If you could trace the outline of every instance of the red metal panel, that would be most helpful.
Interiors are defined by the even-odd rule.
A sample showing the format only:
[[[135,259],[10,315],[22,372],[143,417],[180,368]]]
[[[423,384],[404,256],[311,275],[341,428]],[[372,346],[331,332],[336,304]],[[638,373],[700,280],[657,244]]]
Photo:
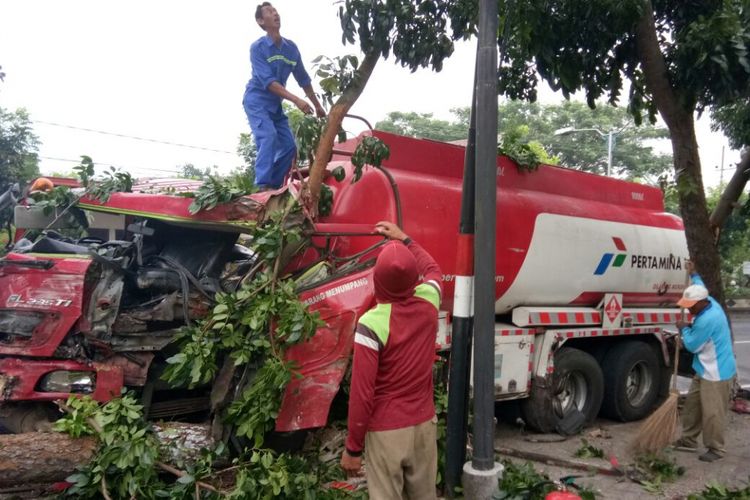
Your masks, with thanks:
[[[297,372],[302,378],[295,377],[287,386],[276,422],[276,430],[282,432],[325,426],[332,401],[338,391],[351,357],[356,320],[374,303],[374,292],[372,282],[372,269],[343,277],[301,294],[300,299],[309,305],[310,310],[319,312],[327,326],[319,329],[309,342],[294,346],[287,351],[286,360],[295,362]]]
[[[83,305],[85,273],[92,262],[88,259],[43,257],[10,253],[5,257],[6,261],[50,261],[55,265],[47,270],[21,266],[7,265],[0,267],[0,277],[3,285],[0,289],[0,307],[12,310],[34,311],[44,314],[44,319],[34,330],[32,338],[26,339],[18,337],[11,343],[0,343],[0,354],[45,357],[51,356],[81,315]]]
[[[265,215],[267,204],[270,198],[282,194],[289,189],[285,187],[278,190],[261,192],[243,197],[231,203],[221,204],[210,210],[203,210],[193,215],[188,210],[193,199],[165,194],[131,193],[113,193],[107,202],[103,203],[96,199],[85,197],[80,200],[79,204],[85,208],[125,214],[143,215],[155,218],[178,221],[198,225],[202,223],[227,223],[228,229],[233,227],[231,223],[257,220]]]
[[[39,392],[37,386],[45,375],[54,371],[79,371],[96,372],[96,385],[91,397],[97,401],[104,402],[120,395],[123,385],[123,374],[120,367],[103,363],[96,363],[86,364],[70,360],[37,361],[14,358],[2,358],[0,362],[0,374],[10,377],[11,381],[7,401],[51,401],[61,399],[66,399],[71,395],[67,393]]]

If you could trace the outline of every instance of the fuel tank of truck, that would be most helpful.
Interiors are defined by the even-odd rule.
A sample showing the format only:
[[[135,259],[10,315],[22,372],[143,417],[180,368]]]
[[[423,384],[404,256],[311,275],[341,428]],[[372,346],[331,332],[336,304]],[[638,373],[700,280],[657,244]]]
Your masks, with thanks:
[[[653,306],[673,304],[680,296],[686,280],[684,261],[688,256],[682,222],[677,216],[664,212],[662,192],[658,188],[563,168],[543,165],[536,171],[522,171],[509,158],[498,156],[496,179],[477,179],[477,182],[495,182],[497,187],[496,264],[496,312],[500,314],[522,305],[566,306],[571,305],[596,305],[607,292],[623,293],[624,306]],[[390,147],[390,158],[384,162],[385,172],[369,167],[359,182],[351,183],[352,168],[348,156],[362,136],[337,145],[329,170],[341,164],[347,171],[347,178],[340,182],[331,177],[326,182],[335,193],[332,214],[321,222],[345,224],[374,224],[381,220],[397,221],[400,210],[405,232],[432,254],[443,271],[444,291],[443,309],[451,310],[457,264],[458,234],[465,147],[446,143],[409,138],[378,131],[374,133]],[[332,247],[339,256],[354,255],[376,242],[378,238],[339,236]],[[475,274],[493,271],[476,268]]]

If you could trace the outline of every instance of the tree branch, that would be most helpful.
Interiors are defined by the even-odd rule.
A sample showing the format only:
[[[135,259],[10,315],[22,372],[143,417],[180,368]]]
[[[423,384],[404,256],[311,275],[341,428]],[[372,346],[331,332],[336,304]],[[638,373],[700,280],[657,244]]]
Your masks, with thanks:
[[[677,96],[670,82],[667,67],[658,41],[652,4],[651,0],[643,0],[643,11],[636,25],[635,30],[637,51],[642,68],[646,84],[661,115],[670,130],[680,126],[685,113],[679,106]]]
[[[317,215],[317,206],[325,170],[331,156],[334,142],[339,131],[344,117],[363,91],[379,58],[378,53],[373,51],[367,54],[356,71],[352,81],[333,106],[330,111],[315,153],[315,159],[311,167],[309,179],[303,194],[304,203],[313,217]]]
[[[715,235],[716,241],[718,241],[721,229],[733,210],[735,204],[742,194],[747,183],[750,178],[750,150],[745,150],[734,174],[724,190],[718,203],[710,217],[710,223]]]
[[[157,461],[155,464],[158,468],[166,472],[168,472],[178,477],[182,477],[187,475],[187,473],[181,470],[162,462]],[[103,429],[94,418],[88,418],[87,422],[100,436],[103,432]],[[196,481],[196,484],[203,488],[218,494],[224,494],[213,486],[204,482]],[[73,410],[62,401],[56,401],[57,406],[68,413],[72,413]],[[103,497],[112,499],[108,495],[106,483],[103,476],[101,486]]]

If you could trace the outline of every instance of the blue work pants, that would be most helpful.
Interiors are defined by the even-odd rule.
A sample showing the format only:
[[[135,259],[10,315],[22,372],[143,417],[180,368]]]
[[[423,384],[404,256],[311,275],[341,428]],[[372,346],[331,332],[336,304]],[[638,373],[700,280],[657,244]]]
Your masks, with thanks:
[[[253,134],[257,149],[255,172],[255,183],[257,187],[280,188],[285,177],[291,168],[296,155],[296,144],[287,119],[280,106],[273,112],[260,105],[254,105],[245,101],[243,105]]]

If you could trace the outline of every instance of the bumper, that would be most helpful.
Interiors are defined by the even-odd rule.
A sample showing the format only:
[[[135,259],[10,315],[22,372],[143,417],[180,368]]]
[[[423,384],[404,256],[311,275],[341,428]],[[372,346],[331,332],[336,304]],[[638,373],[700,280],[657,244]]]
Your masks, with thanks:
[[[0,359],[0,402],[11,401],[49,401],[68,398],[71,394],[66,392],[44,392],[39,389],[40,382],[44,376],[52,372],[59,371],[94,372],[96,376],[96,382],[93,392],[89,395],[96,401],[104,402],[120,395],[123,385],[123,373],[121,367],[97,363],[86,364],[75,361],[65,360],[38,361],[14,358]]]

